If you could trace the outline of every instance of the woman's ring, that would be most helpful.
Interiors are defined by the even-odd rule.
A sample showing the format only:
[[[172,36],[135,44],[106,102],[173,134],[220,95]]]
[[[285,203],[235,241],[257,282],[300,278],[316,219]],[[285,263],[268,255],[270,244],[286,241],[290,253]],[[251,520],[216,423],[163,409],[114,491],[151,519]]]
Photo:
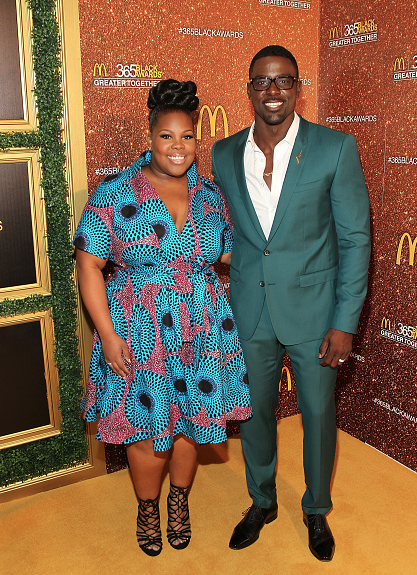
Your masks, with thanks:
[[[110,366],[113,364],[110,362],[106,362],[107,365]],[[340,361],[340,360],[339,359],[339,361]]]
[[[345,362],[345,360],[343,359],[339,359],[338,362],[341,363]]]

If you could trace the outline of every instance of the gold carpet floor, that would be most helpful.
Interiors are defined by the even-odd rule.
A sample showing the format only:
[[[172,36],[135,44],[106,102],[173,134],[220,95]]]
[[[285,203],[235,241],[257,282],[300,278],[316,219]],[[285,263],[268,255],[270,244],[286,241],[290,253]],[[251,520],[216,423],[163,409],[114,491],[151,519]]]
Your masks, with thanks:
[[[201,447],[200,462],[190,497],[190,506],[193,534],[189,547],[181,551],[172,549],[164,538],[163,552],[156,558],[147,557],[137,546],[135,535],[136,501],[128,470],[100,477],[0,505],[0,574],[5,575],[233,575],[318,575],[324,574],[347,575],[415,575],[417,571],[417,474],[343,432],[338,432],[338,452],[332,492],[334,508],[328,517],[336,542],[336,552],[332,563],[320,563],[309,552],[307,544],[307,530],[301,519],[300,499],[304,489],[301,456],[302,433],[300,417],[294,416],[278,422],[279,462],[277,480],[279,499],[279,515],[277,520],[265,526],[258,541],[246,550],[233,551],[228,548],[228,541],[234,526],[250,503],[245,484],[243,459],[238,437],[232,438],[225,445]],[[169,480],[164,480],[161,501],[161,521],[166,526],[165,502]]]

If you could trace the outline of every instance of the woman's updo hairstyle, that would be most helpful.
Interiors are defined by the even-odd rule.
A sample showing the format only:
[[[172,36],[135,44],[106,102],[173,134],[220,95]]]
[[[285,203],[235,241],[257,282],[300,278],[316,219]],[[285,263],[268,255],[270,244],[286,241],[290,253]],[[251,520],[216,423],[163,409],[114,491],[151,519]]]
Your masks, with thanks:
[[[182,82],[172,79],[162,80],[155,86],[150,89],[147,104],[148,108],[151,110],[149,114],[149,127],[151,132],[157,120],[159,113],[178,110],[187,113],[192,119],[192,112],[196,110],[200,101],[196,95],[197,87],[193,81],[186,81]]]

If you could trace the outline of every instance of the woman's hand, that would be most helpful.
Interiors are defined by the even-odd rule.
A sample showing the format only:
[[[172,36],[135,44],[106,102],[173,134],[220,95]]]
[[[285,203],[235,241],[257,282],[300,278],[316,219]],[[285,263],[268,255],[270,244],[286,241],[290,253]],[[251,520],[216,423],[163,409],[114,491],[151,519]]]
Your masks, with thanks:
[[[230,265],[231,263],[231,252],[229,252],[220,256],[218,261],[219,261],[224,264]]]
[[[131,363],[131,360],[129,351],[125,341],[115,332],[113,334],[109,334],[101,338],[101,340],[104,358],[107,364],[112,370],[115,373],[124,379],[127,375],[130,369],[125,365]]]

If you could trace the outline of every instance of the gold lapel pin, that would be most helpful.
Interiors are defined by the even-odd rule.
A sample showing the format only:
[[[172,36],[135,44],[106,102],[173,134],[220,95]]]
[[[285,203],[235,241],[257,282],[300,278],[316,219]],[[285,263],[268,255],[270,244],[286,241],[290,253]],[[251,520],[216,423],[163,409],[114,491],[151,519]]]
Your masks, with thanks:
[[[297,165],[299,165],[300,158],[302,154],[302,149],[300,152],[296,157],[297,161]]]

